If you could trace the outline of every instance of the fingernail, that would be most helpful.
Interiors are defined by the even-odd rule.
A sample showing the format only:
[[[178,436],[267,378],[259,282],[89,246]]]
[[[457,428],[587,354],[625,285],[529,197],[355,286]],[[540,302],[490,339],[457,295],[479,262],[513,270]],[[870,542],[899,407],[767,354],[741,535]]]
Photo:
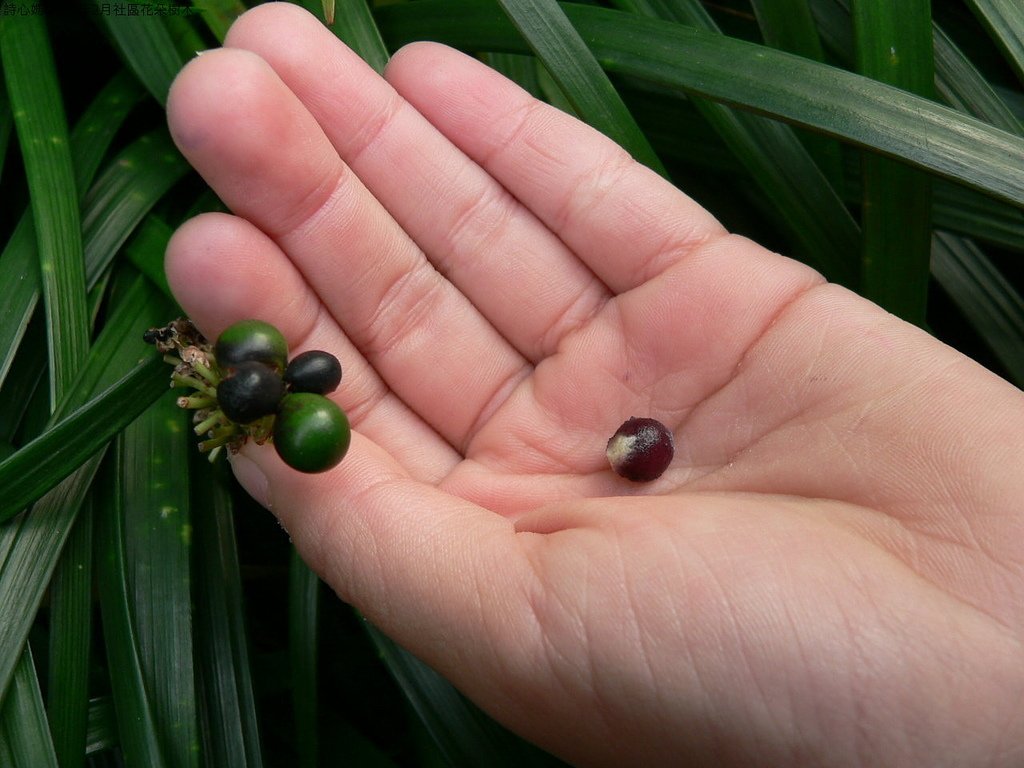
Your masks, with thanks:
[[[230,455],[230,462],[236,478],[245,490],[259,503],[267,509],[273,511],[273,502],[270,491],[269,480],[258,464],[242,453]]]

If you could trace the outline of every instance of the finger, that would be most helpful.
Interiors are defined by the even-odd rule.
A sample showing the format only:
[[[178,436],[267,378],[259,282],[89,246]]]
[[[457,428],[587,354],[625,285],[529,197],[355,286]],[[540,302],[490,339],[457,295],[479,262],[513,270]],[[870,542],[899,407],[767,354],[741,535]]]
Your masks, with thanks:
[[[331,396],[345,409],[353,425],[392,454],[417,479],[434,483],[449,472],[460,458],[447,443],[413,414],[386,386],[326,312],[293,264],[266,235],[245,219],[223,214],[204,214],[185,223],[173,236],[167,248],[165,266],[170,284],[184,311],[211,340],[226,327],[242,318],[258,317],[280,329],[294,354],[310,349],[323,349],[336,355],[342,362],[344,373],[343,385]]]
[[[305,280],[363,355],[380,373],[390,389],[453,445],[461,446],[494,404],[529,371],[529,366],[453,286],[432,268],[419,250],[340,159],[313,118],[264,61],[250,52],[229,49],[210,52],[186,65],[174,82],[168,100],[168,119],[178,147],[230,207],[272,237],[295,264]],[[471,369],[473,377],[453,375]]]
[[[705,210],[651,170],[633,161],[621,147],[576,119],[533,98],[521,88],[478,61],[437,44],[413,44],[399,51],[388,66],[387,77],[401,95],[553,230],[615,293],[623,292],[663,272],[702,243],[725,233],[720,224]]]
[[[244,14],[231,28],[225,45],[249,49],[264,58],[317,119],[339,154],[429,257],[434,266],[451,280],[523,355],[535,362],[550,353],[567,330],[585,322],[607,298],[606,288],[553,233],[398,95],[392,87],[308,13],[290,4],[267,4]]]

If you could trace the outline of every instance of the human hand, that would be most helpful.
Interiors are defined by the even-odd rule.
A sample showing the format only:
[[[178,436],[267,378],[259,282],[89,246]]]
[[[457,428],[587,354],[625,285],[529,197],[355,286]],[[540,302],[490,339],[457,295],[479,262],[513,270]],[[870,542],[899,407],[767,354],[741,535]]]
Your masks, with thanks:
[[[480,63],[439,45],[415,44],[395,55],[383,80],[298,7],[269,4],[252,10],[232,27],[224,50],[210,52],[186,66],[169,95],[169,122],[179,147],[236,215],[203,215],[180,228],[167,251],[167,272],[182,306],[210,337],[237,319],[256,316],[278,325],[296,350],[325,348],[342,359],[346,378],[336,394],[355,430],[349,455],[334,471],[309,477],[283,466],[272,449],[247,446],[232,464],[242,484],[280,518],[304,556],[343,599],[446,676],[500,721],[570,761],[591,765],[934,765],[1019,764],[1024,757],[1024,580],[1024,480],[1024,395],[942,344],[800,265],[726,232],[708,213],[594,131],[529,96]],[[676,460],[660,480],[637,486],[612,474],[604,458],[605,441],[627,416],[656,416],[676,433]]]

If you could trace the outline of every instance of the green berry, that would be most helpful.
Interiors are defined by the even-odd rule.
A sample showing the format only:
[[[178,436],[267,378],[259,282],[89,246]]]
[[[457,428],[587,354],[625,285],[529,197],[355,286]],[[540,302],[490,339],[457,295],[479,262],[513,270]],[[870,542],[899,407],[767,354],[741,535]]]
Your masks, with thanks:
[[[337,389],[342,377],[342,370],[339,360],[333,355],[325,351],[313,350],[299,354],[290,361],[284,373],[284,380],[293,392],[310,392],[320,394],[327,394]]]
[[[293,468],[303,472],[314,473],[326,471],[337,465],[343,458],[349,447],[351,436],[348,420],[343,410],[332,401],[322,395],[314,393],[293,393],[285,396],[281,403],[274,424],[273,442],[278,453],[284,462]]]
[[[286,367],[288,354],[288,345],[282,334],[272,325],[263,321],[251,319],[238,322],[225,329],[216,341],[215,354],[218,365],[222,371],[227,371],[244,362],[257,361],[281,371]]]
[[[216,394],[219,407],[228,418],[237,424],[246,424],[275,412],[285,394],[284,382],[278,372],[261,362],[245,361],[233,368],[229,376],[223,379],[217,386]]]

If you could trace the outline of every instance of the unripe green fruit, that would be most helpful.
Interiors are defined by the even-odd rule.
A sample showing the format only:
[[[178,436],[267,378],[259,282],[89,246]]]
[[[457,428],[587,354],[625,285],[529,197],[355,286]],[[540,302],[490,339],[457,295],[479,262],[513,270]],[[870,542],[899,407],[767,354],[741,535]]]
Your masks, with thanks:
[[[281,403],[274,423],[273,442],[278,454],[286,464],[299,471],[310,473],[322,472],[331,469],[341,461],[348,449],[351,438],[350,426],[343,410],[332,401],[322,395],[314,393],[293,393],[285,396]]]
[[[244,362],[257,361],[276,369],[281,373],[287,365],[288,345],[282,334],[272,325],[263,321],[251,319],[238,322],[230,326],[218,337],[214,350],[217,363],[221,370],[226,372]]]

